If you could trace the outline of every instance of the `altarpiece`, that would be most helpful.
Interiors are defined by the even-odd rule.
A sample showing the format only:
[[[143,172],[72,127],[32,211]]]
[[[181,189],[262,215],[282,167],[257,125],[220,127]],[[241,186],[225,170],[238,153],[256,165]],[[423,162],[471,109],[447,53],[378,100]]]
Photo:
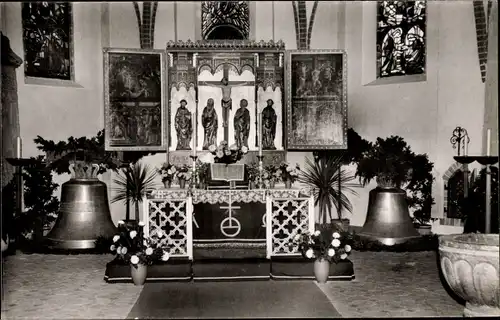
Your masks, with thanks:
[[[285,147],[284,66],[284,53],[285,47],[283,42],[234,41],[225,41],[169,42],[166,47],[168,70],[168,104],[169,142],[168,147],[169,161],[174,164],[190,163],[194,147],[198,155],[207,152],[210,145],[226,141],[229,145],[248,146],[249,152],[241,161],[245,163],[257,162],[258,144],[258,114],[263,113],[263,143],[264,163],[278,163],[285,160]]]

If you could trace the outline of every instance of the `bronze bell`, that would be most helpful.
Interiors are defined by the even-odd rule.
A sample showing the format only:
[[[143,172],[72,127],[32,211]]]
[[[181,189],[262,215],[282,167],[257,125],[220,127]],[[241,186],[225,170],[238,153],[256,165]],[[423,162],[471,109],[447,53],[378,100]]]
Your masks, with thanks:
[[[106,184],[97,179],[97,172],[99,168],[96,164],[92,166],[89,173],[77,165],[76,167],[72,164],[70,170],[72,174],[72,178],[62,185],[61,199],[58,217],[54,226],[51,231],[47,234],[46,239],[48,247],[55,249],[91,249],[95,248],[95,242],[99,236],[112,237],[116,232],[116,228],[111,218]]]
[[[396,188],[382,188],[378,187],[370,191],[369,196],[369,201],[366,220],[360,232],[361,235],[377,240],[386,245],[392,245],[405,242],[409,239],[421,236],[420,235],[414,225],[409,213],[408,205],[406,199],[406,194],[403,190]]]

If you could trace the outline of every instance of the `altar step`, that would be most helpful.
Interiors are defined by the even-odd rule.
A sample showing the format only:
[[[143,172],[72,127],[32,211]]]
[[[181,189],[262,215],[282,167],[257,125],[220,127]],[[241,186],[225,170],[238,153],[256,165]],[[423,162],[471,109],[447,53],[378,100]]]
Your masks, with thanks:
[[[314,263],[299,256],[294,257],[274,257],[271,259],[254,258],[234,259],[199,259],[192,261],[185,259],[172,259],[164,263],[148,266],[147,282],[162,281],[235,281],[266,280],[273,279],[275,280],[314,279]],[[110,283],[125,282],[132,282],[130,275],[130,266],[124,264],[117,260],[114,260],[107,264],[104,280]],[[354,279],[354,271],[352,261],[346,260],[336,264],[331,264],[329,280],[350,280]]]
[[[217,281],[254,280],[266,280],[270,279],[270,271],[271,265],[269,259],[255,258],[246,258],[244,259],[200,259],[193,261],[192,267],[193,273],[193,279],[196,281]]]

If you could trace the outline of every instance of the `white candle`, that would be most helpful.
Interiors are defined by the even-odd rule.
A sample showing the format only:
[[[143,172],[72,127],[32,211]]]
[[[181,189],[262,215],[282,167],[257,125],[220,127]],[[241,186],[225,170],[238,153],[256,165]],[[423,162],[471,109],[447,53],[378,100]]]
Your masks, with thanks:
[[[192,152],[193,150],[193,156],[196,156],[196,150],[197,130],[196,123],[197,121],[196,116],[196,112],[194,112],[193,121],[193,147]]]
[[[16,158],[18,158],[18,159],[22,157],[22,142],[20,137],[17,137],[16,146],[17,147],[16,150]]]
[[[491,129],[487,129],[487,134],[486,151],[486,156],[490,156],[491,154],[491,148],[490,150],[491,144]]]
[[[465,137],[464,138],[464,156],[468,156],[468,140],[467,136]]]
[[[262,134],[263,136],[262,127],[262,113],[259,113],[258,118],[258,127],[259,149],[259,156],[262,156]]]

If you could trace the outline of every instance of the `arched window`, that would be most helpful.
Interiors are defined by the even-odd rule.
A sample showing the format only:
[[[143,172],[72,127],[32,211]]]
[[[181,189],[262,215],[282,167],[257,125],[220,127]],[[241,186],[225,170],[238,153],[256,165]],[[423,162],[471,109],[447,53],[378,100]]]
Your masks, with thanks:
[[[25,71],[25,76],[29,77],[48,78],[52,79],[73,80],[72,51],[73,34],[72,33],[72,8],[71,3],[65,2],[26,2],[22,4],[22,14],[24,53]]]
[[[464,196],[464,174],[462,170],[457,170],[453,175],[448,181],[447,188],[446,193],[447,191],[447,208],[446,217],[451,218],[460,218],[462,213],[459,203]]]
[[[203,1],[201,6],[202,10],[202,35],[204,40],[214,40],[229,39],[246,40],[249,36],[249,6],[248,1]]]
[[[377,16],[377,78],[415,74],[425,74],[426,56],[426,1],[378,1]]]

